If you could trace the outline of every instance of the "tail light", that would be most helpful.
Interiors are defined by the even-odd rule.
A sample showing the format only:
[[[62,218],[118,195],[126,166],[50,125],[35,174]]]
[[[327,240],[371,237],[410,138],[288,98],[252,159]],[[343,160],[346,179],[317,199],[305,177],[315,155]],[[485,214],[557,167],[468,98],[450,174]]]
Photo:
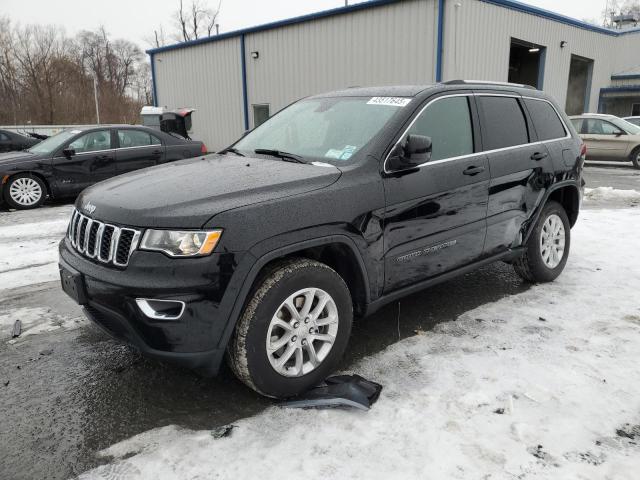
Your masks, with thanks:
[[[206,154],[208,153],[206,145],[203,143],[202,142],[201,148],[201,152],[202,154]]]
[[[581,146],[580,151],[580,157],[584,160],[586,159],[587,149],[586,143],[585,145],[584,142]]]

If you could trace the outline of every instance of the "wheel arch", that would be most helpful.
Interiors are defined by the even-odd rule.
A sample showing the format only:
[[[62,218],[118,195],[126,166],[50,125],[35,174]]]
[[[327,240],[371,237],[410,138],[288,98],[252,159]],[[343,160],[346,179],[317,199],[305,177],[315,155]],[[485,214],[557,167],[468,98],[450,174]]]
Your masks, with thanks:
[[[258,256],[254,256],[256,259],[244,279],[228,319],[227,325],[219,343],[219,348],[226,348],[247,300],[262,277],[280,262],[292,258],[310,258],[326,264],[335,270],[343,278],[349,289],[356,314],[364,313],[367,305],[370,301],[370,292],[367,271],[364,261],[355,243],[348,236],[339,234],[321,237],[279,247]]]
[[[549,188],[540,202],[534,213],[527,224],[525,233],[522,243],[526,243],[534,228],[544,206],[551,200],[556,201],[562,205],[568,216],[571,228],[575,225],[578,217],[580,206],[580,189],[574,181],[567,181],[558,183]]]

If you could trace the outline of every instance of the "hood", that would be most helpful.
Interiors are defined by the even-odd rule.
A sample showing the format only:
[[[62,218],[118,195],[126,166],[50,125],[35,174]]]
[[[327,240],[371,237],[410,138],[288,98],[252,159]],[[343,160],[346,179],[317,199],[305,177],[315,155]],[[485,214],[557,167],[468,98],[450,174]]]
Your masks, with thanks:
[[[12,165],[18,163],[22,161],[26,161],[33,160],[39,158],[39,155],[34,154],[30,152],[24,151],[11,151],[13,152],[0,153],[0,172],[3,166]]]
[[[200,228],[213,216],[224,211],[252,204],[303,193],[325,187],[335,182],[342,173],[334,166],[318,166],[310,164],[299,164],[282,161],[276,158],[270,159],[242,157],[231,155],[212,155],[174,162],[116,177],[86,189],[78,198],[76,204],[82,211],[89,202],[95,208],[91,216],[107,222],[140,227],[179,228]]]

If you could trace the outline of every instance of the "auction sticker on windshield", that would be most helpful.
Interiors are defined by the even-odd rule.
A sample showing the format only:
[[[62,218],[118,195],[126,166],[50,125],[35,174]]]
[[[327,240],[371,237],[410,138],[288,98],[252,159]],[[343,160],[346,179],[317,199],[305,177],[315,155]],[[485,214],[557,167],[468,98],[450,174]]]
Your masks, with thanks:
[[[402,107],[406,106],[412,99],[400,97],[373,97],[366,103],[373,105],[382,105]]]

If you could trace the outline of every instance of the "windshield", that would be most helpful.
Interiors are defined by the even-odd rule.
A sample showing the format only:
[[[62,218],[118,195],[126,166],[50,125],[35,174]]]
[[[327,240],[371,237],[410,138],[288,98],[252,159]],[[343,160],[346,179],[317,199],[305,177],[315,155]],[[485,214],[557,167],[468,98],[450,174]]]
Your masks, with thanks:
[[[30,152],[40,154],[52,154],[68,141],[68,140],[76,135],[82,131],[79,130],[66,130],[59,133],[40,142],[27,150]]]
[[[295,154],[304,158],[315,160],[337,162],[346,162],[363,147],[387,124],[391,117],[411,100],[406,98],[368,97],[334,97],[299,101],[279,113],[249,133],[234,145],[234,149],[248,155],[254,154],[256,149],[266,149]]]
[[[620,128],[629,134],[634,135],[640,135],[640,127],[637,126],[623,119],[619,118],[614,118],[616,119],[612,119],[612,124],[613,123]]]

